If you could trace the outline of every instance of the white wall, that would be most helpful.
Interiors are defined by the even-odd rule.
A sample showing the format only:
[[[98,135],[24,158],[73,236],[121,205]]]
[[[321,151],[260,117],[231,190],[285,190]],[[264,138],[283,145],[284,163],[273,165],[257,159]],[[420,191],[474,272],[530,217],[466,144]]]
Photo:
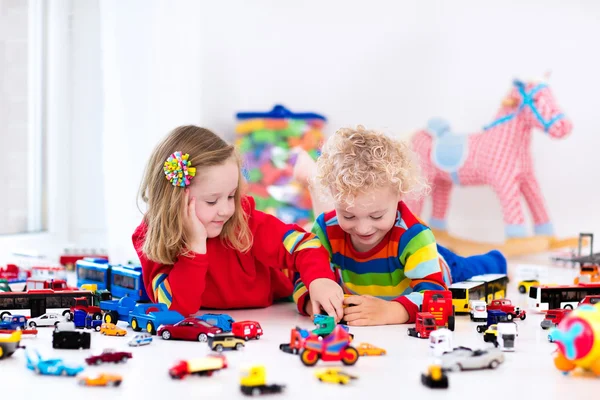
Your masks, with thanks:
[[[450,120],[455,130],[461,132],[475,131],[491,120],[513,77],[538,76],[552,69],[551,85],[559,103],[574,123],[573,135],[560,143],[536,133],[533,147],[539,179],[559,236],[574,235],[583,230],[600,233],[600,216],[594,207],[594,199],[600,195],[600,169],[594,166],[595,151],[600,147],[600,125],[595,118],[598,106],[600,56],[596,49],[600,31],[600,3],[589,1],[439,1],[421,2],[397,1],[305,1],[294,4],[272,0],[248,2],[239,0],[226,2],[203,2],[201,10],[189,9],[194,17],[179,21],[169,18],[161,29],[182,29],[182,24],[199,24],[200,37],[188,37],[176,43],[179,55],[186,53],[201,60],[200,77],[202,94],[197,112],[199,122],[231,139],[237,111],[266,110],[280,102],[295,111],[317,111],[329,117],[327,131],[331,133],[340,126],[362,124],[400,136],[421,128],[431,116],[442,116]],[[466,237],[500,241],[504,235],[499,203],[488,188],[459,188],[454,194],[449,223],[453,232]],[[74,60],[81,60],[74,79],[80,82],[74,93],[97,93],[95,55],[87,52],[99,50],[96,45],[88,46],[80,36],[74,43]],[[72,232],[84,232],[88,226],[98,231],[104,229],[101,219],[102,196],[96,195],[102,188],[88,181],[84,186],[88,195],[80,199],[88,210],[96,210],[96,215],[85,217],[84,209],[77,211]],[[84,148],[95,149],[98,139],[95,123],[100,120],[92,111],[101,112],[91,98],[72,125],[83,129],[92,120],[88,138],[80,137]],[[75,6],[75,20],[90,13],[98,2],[88,0]],[[168,112],[189,106],[180,89],[171,99]],[[97,24],[79,24],[78,33],[95,41]],[[95,177],[101,167],[92,157],[87,163]],[[172,78],[179,83],[186,80],[178,76]],[[145,154],[139,154],[139,162],[143,164]],[[145,111],[150,113],[165,112],[155,109]],[[199,77],[190,75],[190,80],[197,81]]]

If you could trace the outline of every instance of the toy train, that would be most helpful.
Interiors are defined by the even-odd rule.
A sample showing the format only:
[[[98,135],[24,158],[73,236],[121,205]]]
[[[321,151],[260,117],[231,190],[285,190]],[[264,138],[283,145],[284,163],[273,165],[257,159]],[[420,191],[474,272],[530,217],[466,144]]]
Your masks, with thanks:
[[[142,266],[132,264],[124,265],[114,265],[109,263],[106,259],[99,258],[85,258],[76,262],[77,284],[80,287],[85,284],[97,285],[97,289],[110,291],[114,298],[121,298],[127,296],[137,302],[148,302],[149,298],[145,289],[142,276]]]

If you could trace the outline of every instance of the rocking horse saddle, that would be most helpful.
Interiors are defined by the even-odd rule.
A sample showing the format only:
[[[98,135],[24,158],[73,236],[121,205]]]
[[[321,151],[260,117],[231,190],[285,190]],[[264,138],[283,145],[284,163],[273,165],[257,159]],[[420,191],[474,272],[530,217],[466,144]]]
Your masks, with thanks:
[[[429,120],[426,131],[433,139],[432,146],[431,159],[432,163],[440,169],[451,174],[453,180],[457,181],[457,171],[464,163],[468,155],[468,135],[462,135],[451,133],[449,124],[444,119],[435,119]]]

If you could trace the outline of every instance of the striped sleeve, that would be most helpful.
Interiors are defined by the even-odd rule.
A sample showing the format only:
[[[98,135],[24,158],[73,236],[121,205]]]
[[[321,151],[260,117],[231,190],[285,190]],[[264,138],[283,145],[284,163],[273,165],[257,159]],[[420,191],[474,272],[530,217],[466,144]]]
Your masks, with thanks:
[[[311,236],[311,240],[317,240],[320,246],[324,247],[327,251],[330,261],[331,259],[331,248],[325,229],[324,214],[321,214],[317,219],[314,224],[310,234]],[[294,283],[293,299],[297,306],[299,313],[306,315],[305,309],[306,303],[309,299],[308,289],[302,280],[298,274],[298,276]]]
[[[158,303],[162,303],[167,305],[167,307],[170,307],[172,302],[172,294],[170,285],[168,281],[168,275],[165,273],[158,273],[152,281],[152,285],[154,297]]]
[[[404,267],[404,273],[407,278],[412,279],[410,285],[412,292],[397,299],[407,310],[409,317],[409,322],[414,322],[415,318],[423,299],[423,292],[427,290],[446,290],[447,287],[444,281],[434,236],[430,229],[422,224],[417,223],[412,226],[402,235],[400,239],[398,252],[400,261]]]

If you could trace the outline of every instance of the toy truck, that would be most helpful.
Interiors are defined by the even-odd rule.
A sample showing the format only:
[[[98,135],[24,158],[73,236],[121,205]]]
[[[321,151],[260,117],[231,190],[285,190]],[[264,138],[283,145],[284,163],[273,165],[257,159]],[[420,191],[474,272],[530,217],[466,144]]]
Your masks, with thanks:
[[[264,366],[251,366],[242,377],[240,381],[240,387],[241,391],[244,395],[259,396],[257,395],[279,393],[283,391],[285,387],[284,385],[274,384],[266,385],[266,371]]]
[[[520,318],[521,320],[525,320],[526,316],[525,310],[520,310],[520,307],[515,307],[509,299],[496,299],[491,301],[487,307],[488,311],[491,310],[499,310],[505,312],[507,315],[508,321],[511,321],[516,318]]]
[[[423,293],[423,301],[420,307],[420,312],[430,312],[434,317],[438,327],[445,327],[453,331],[455,327],[455,312],[454,307],[452,304],[452,295],[450,291],[446,290],[428,290]]]
[[[178,312],[168,310],[167,304],[159,303],[150,303],[146,304],[137,304],[129,315],[129,323],[134,331],[138,332],[145,328],[150,335],[155,335],[157,328],[161,325],[175,324],[183,320],[185,318]]]
[[[300,353],[300,358],[303,364],[307,366],[314,366],[320,358],[324,361],[341,361],[346,365],[354,365],[357,361],[359,356],[358,352],[354,347],[350,346],[351,339],[349,334],[343,329],[341,325],[337,325],[331,334],[322,339],[313,333],[305,341],[304,348]]]
[[[104,315],[103,319],[105,323],[112,323],[116,324],[118,321],[122,321],[129,322],[129,318],[130,314],[136,306],[136,301],[129,297],[125,296],[118,300],[113,300],[101,301],[99,305]]]
[[[435,331],[431,332],[429,346],[432,354],[436,357],[440,356],[446,352],[451,352],[453,349],[452,337],[452,333],[449,329],[442,328]]]
[[[254,321],[239,321],[233,323],[231,330],[234,336],[245,339],[245,340],[254,339],[258,340],[263,334],[262,328],[258,322]]]
[[[515,351],[515,342],[518,335],[517,327],[516,323],[512,322],[501,322],[496,326],[498,326],[497,333],[497,342],[499,346],[502,351]]]
[[[89,314],[82,310],[76,310],[74,314],[73,322],[76,328],[94,329],[95,331],[99,332],[101,328],[102,322],[101,320],[93,319],[93,315]]]
[[[509,320],[506,313],[502,311],[498,310],[489,310],[488,313],[488,318],[486,324],[477,326],[477,333],[483,333],[492,325],[496,324],[500,322],[505,322]]]
[[[413,337],[424,338],[429,338],[431,333],[437,329],[436,321],[434,315],[428,312],[420,312],[416,314],[415,328],[408,328],[408,335]]]
[[[284,343],[280,344],[280,350],[287,353],[293,354],[297,354],[304,348],[304,344],[306,339],[310,334],[309,330],[305,330],[298,327],[296,327],[291,330],[290,341],[289,343]]]
[[[102,315],[100,307],[89,304],[87,299],[84,297],[78,297],[74,298],[75,304],[69,308],[69,313],[65,316],[67,316],[67,320],[72,321],[74,317],[74,312],[77,310],[81,310],[86,312],[86,314],[91,314],[95,320],[102,320]]]
[[[543,321],[541,321],[540,325],[543,329],[547,329],[557,327],[560,322],[573,310],[569,309],[552,309],[547,311],[545,317]]]
[[[169,369],[169,374],[172,379],[182,379],[188,375],[211,376],[215,372],[225,368],[227,368],[226,358],[221,355],[212,355],[202,358],[185,361],[179,361]]]

